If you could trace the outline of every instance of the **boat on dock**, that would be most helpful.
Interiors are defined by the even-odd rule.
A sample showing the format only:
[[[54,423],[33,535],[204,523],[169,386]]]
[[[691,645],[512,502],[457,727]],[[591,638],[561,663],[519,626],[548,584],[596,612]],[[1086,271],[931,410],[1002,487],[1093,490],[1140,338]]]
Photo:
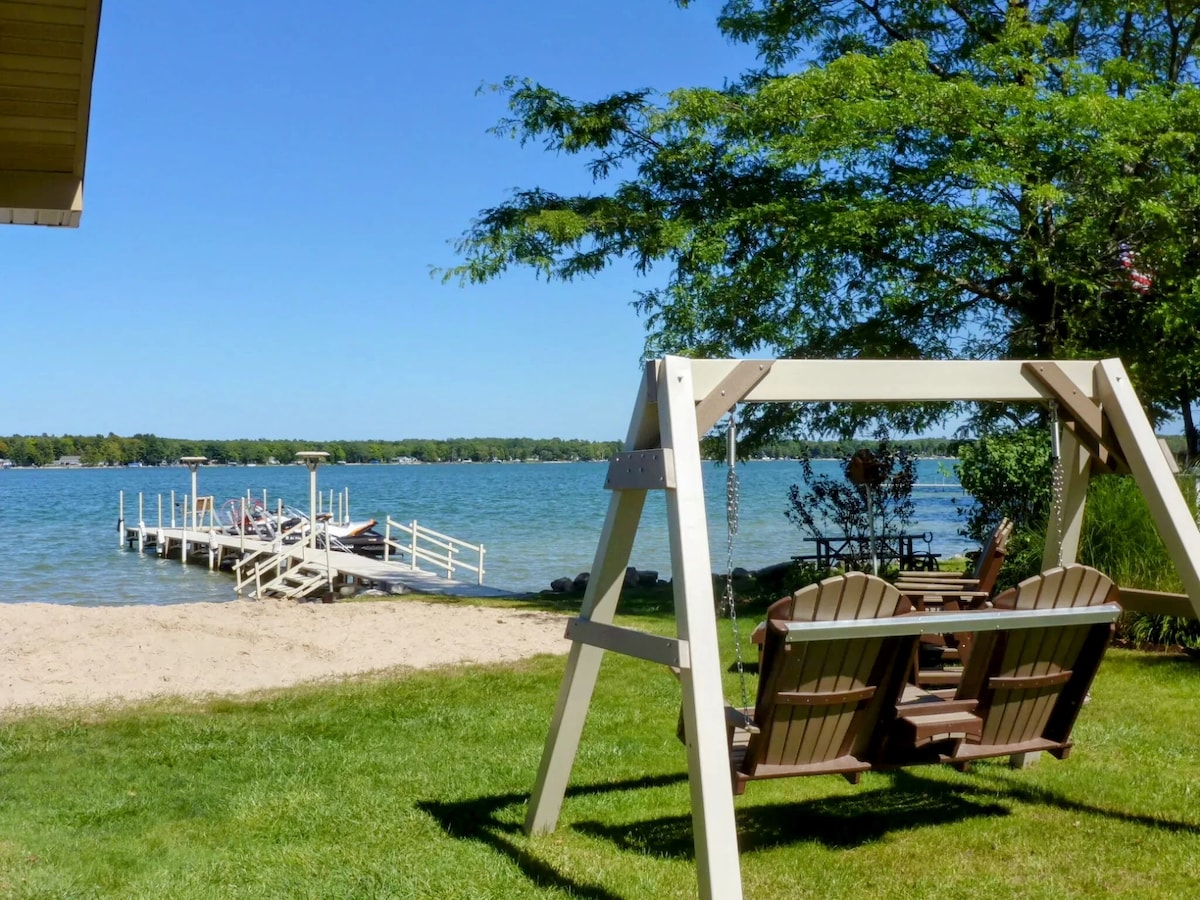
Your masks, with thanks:
[[[215,512],[218,527],[228,534],[247,534],[261,540],[270,541],[281,540],[288,544],[303,540],[309,535],[312,528],[308,514],[292,506],[280,503],[272,510],[260,499],[239,497],[225,500]],[[335,520],[332,513],[318,513],[316,541],[321,546],[327,538],[354,552],[361,552],[367,555],[380,555],[385,536],[376,530],[377,520],[373,518],[359,521]]]

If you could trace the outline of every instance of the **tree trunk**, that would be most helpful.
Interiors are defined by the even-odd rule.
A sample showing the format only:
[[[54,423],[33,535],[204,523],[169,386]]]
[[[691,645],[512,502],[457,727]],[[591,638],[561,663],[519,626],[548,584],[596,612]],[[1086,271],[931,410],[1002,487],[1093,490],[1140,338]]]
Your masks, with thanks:
[[[1196,425],[1192,413],[1192,405],[1193,399],[1189,384],[1185,382],[1180,392],[1180,399],[1186,444],[1187,464],[1190,465],[1200,454],[1200,437],[1197,432]]]

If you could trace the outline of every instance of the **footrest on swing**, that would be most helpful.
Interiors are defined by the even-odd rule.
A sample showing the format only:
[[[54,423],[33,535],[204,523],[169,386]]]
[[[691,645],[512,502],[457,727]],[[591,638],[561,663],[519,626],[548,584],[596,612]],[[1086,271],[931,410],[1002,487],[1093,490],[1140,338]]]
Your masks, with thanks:
[[[568,621],[566,637],[573,641],[680,669],[690,669],[690,655],[688,642],[677,638],[670,638],[582,618],[576,618]]]

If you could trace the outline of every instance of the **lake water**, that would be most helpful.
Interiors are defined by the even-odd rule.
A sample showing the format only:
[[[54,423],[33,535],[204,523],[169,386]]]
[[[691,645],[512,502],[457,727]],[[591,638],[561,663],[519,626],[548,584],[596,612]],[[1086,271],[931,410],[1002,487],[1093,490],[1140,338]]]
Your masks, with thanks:
[[[486,548],[485,584],[515,591],[545,590],[553,579],[590,570],[610,495],[603,488],[607,465],[594,463],[560,464],[480,464],[323,466],[317,471],[320,491],[348,489],[353,519],[412,521]],[[186,468],[0,470],[0,601],[81,604],[162,603],[233,600],[232,576],[121,549],[117,533],[118,493],[125,491],[127,522],[137,523],[137,493],[144,494],[146,525],[157,523],[157,495],[175,491],[178,499],[190,492],[190,474]],[[800,480],[800,465],[793,461],[756,461],[739,465],[741,526],[736,540],[735,564],[752,570],[812,549],[785,516],[788,487]],[[199,494],[224,499],[266,489],[272,506],[276,497],[306,510],[308,503],[308,472],[303,466],[207,467],[199,471]],[[956,486],[915,489],[917,516],[909,531],[932,533],[932,552],[958,555],[973,545],[957,533],[962,524],[953,507],[962,494]],[[664,494],[651,491],[630,563],[670,577]],[[725,466],[706,463],[704,469],[713,568],[725,569]],[[921,460],[917,480],[924,484],[954,482],[950,461]],[[835,462],[816,465],[832,473]]]

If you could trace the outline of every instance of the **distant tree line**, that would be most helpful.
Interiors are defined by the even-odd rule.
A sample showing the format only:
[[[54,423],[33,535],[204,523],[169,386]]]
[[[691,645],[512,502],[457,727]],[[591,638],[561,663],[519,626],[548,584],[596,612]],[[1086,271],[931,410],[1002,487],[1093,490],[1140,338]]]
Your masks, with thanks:
[[[188,440],[141,434],[125,437],[110,435],[21,436],[0,437],[0,459],[7,459],[15,466],[48,466],[65,457],[77,457],[83,466],[114,466],[138,463],[148,466],[174,464],[183,456],[204,456],[214,463],[262,465],[293,462],[297,451],[320,450],[330,452],[330,462],[361,463],[387,463],[398,459],[429,463],[447,462],[588,461],[607,460],[622,448],[619,441],[602,442],[579,440],[516,438],[460,438],[441,440],[409,439],[397,441],[368,440],[319,442],[296,440]],[[768,459],[845,458],[864,445],[861,439],[819,441],[778,441],[766,444],[754,454]],[[897,440],[892,443],[916,457],[957,457],[964,440],[940,437]],[[702,454],[709,459],[724,459],[725,453],[723,439],[706,438]],[[1183,436],[1167,436],[1168,445],[1179,455],[1185,449]]]
[[[439,462],[587,461],[608,459],[620,449],[621,443],[578,440],[515,438],[470,438],[439,440],[412,439],[397,441],[368,440],[319,442],[298,440],[187,440],[144,434],[122,437],[111,433],[107,435],[21,436],[0,437],[0,458],[7,458],[14,466],[47,466],[64,457],[78,457],[82,466],[110,466],[137,463],[149,466],[175,463],[183,456],[204,456],[214,463],[239,464],[293,463],[297,451],[320,450],[329,452],[331,462],[359,463],[386,462],[401,459],[430,463]]]

